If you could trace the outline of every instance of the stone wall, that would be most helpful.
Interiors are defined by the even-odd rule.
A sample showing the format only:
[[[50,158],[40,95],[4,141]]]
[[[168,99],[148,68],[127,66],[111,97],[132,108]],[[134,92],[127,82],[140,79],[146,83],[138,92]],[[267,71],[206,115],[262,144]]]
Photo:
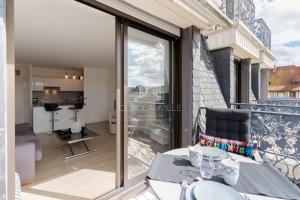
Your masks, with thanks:
[[[222,94],[220,84],[219,84],[216,72],[214,65],[212,56],[208,50],[205,40],[201,34],[199,29],[193,27],[193,40],[192,51],[193,55],[192,86],[193,89],[192,94],[193,97],[192,102],[192,107],[194,127],[194,133],[196,130],[198,124],[203,132],[205,130],[205,112],[199,112],[199,107],[216,107],[227,108],[225,100]]]

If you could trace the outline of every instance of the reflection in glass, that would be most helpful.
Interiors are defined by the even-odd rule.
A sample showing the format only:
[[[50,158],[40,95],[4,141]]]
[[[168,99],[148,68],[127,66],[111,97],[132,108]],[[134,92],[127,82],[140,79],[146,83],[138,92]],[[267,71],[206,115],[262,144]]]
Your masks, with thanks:
[[[128,34],[128,179],[134,177],[146,171],[154,158],[157,152],[164,152],[169,149],[170,135],[169,104],[170,92],[169,45],[168,41],[129,27]]]

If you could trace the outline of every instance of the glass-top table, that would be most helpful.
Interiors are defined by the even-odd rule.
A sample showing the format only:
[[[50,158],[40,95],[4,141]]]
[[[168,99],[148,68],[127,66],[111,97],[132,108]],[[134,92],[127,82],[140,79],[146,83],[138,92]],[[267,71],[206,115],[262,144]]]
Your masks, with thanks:
[[[83,127],[81,132],[79,133],[72,133],[70,129],[62,131],[63,130],[56,131],[56,134],[59,139],[66,145],[69,147],[71,154],[67,156],[65,156],[65,160],[76,157],[91,153],[97,151],[95,150],[90,150],[85,141],[94,139],[94,138],[99,135],[95,132],[85,127]],[[72,145],[76,143],[82,143],[84,146],[86,150],[82,152],[78,153],[75,153],[73,148]]]

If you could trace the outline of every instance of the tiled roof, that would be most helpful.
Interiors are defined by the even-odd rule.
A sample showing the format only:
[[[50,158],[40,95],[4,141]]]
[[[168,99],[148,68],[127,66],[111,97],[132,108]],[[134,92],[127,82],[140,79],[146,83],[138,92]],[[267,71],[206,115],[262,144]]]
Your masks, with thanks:
[[[270,69],[269,72],[269,76],[270,88],[274,87],[273,91],[279,91],[279,87],[282,92],[283,88],[286,92],[287,91],[292,88],[289,87],[291,86],[293,81],[300,81],[300,66],[290,65],[289,66],[285,66],[277,67],[276,70]]]
[[[291,88],[284,85],[279,85],[277,86],[269,86],[268,89],[270,91],[289,91]]]
[[[292,91],[300,91],[300,86],[292,88]]]

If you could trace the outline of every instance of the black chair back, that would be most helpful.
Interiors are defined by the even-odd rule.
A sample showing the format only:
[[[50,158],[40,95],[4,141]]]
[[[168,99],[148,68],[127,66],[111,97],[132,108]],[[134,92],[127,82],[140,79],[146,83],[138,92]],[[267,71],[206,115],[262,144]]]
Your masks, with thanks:
[[[212,136],[226,139],[242,141],[250,142],[250,123],[251,111],[244,109],[228,109],[210,108],[206,108],[206,134]]]

